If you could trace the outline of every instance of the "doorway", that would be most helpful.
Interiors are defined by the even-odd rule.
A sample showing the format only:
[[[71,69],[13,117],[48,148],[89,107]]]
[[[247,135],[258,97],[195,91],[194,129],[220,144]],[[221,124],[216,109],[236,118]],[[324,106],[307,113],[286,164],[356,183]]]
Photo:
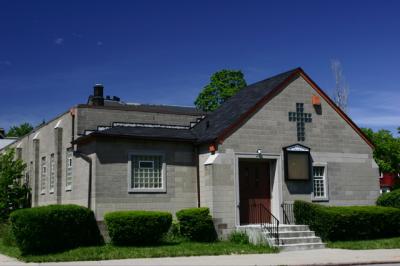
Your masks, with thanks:
[[[260,223],[260,216],[264,215],[261,209],[264,208],[271,212],[271,199],[270,160],[266,159],[253,159],[241,158],[239,161],[239,203],[240,225],[255,224]],[[271,217],[263,217],[269,221]]]

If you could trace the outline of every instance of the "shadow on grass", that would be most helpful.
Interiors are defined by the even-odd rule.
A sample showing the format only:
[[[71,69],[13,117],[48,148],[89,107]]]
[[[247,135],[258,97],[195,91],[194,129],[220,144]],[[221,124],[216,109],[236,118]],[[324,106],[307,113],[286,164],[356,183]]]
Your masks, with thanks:
[[[35,255],[22,255],[17,247],[10,247],[3,245],[0,238],[0,252],[4,254],[26,262],[45,262],[80,261],[109,260],[135,258],[145,258],[191,256],[216,255],[247,254],[253,254],[274,253],[278,250],[265,246],[259,246],[248,244],[239,244],[226,241],[220,241],[209,243],[193,242],[182,240],[165,240],[154,245],[140,246],[116,246],[109,243],[102,246],[81,247],[69,250],[49,254]]]

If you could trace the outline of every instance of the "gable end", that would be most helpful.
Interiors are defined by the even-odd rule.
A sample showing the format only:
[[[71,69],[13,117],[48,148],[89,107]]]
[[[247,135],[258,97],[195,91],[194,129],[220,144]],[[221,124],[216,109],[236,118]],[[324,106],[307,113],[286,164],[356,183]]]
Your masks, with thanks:
[[[250,117],[271,100],[290,84],[294,79],[300,76],[337,112],[342,119],[344,119],[349,126],[374,150],[374,145],[356,124],[340,109],[320,87],[300,68],[297,68],[294,72],[278,85],[271,91],[262,98],[252,107],[242,115],[233,123],[222,131],[217,137],[216,142],[222,144],[226,138],[227,138],[235,131],[247,121]]]

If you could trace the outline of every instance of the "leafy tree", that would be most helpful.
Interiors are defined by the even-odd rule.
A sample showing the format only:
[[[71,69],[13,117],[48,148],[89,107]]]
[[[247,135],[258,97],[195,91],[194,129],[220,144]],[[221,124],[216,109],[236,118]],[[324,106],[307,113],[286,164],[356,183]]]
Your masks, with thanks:
[[[373,142],[375,146],[374,153],[374,158],[378,165],[381,172],[398,173],[400,172],[400,138],[394,137],[390,131],[386,130],[380,130],[376,132],[369,128],[362,129],[369,139]]]
[[[224,70],[226,69],[216,72],[211,76],[209,84],[205,86],[198,96],[194,103],[198,109],[208,112],[213,111],[229,98],[237,93],[238,91],[247,86],[246,82],[244,78],[244,74],[240,71],[232,70]]]
[[[8,132],[7,135],[7,137],[21,137],[29,133],[33,130],[33,126],[31,124],[27,123],[24,123],[18,126],[12,126]]]
[[[0,220],[7,219],[10,213],[14,210],[21,208],[29,207],[30,191],[28,184],[22,181],[23,177],[23,173],[26,169],[26,165],[23,161],[19,159],[15,159],[15,149],[9,149],[4,153],[0,155]]]

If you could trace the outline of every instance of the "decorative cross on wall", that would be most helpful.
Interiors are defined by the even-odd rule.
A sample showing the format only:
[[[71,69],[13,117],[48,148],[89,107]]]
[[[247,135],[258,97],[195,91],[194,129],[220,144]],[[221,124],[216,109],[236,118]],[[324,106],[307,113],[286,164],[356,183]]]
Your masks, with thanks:
[[[304,113],[304,104],[302,103],[296,103],[296,112],[289,112],[289,121],[294,122],[296,122],[297,126],[297,135],[298,141],[304,141],[305,139],[305,123],[310,123],[312,122],[311,113]]]

